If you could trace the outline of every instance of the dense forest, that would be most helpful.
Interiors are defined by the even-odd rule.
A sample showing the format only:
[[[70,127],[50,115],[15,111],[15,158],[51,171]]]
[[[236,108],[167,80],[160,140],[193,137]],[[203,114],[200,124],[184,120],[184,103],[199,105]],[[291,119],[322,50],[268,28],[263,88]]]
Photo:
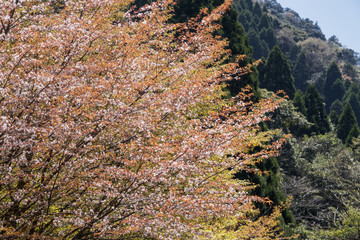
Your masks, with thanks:
[[[14,1],[0,0],[0,238],[5,239],[274,239],[360,239],[360,55],[341,44],[335,35],[327,39],[319,26],[311,20],[301,18],[296,11],[283,7],[274,0],[120,0],[99,1],[95,0],[52,0]]]
[[[279,192],[292,197],[292,204],[289,209],[294,217],[295,222],[285,222],[292,233],[296,233],[298,239],[360,239],[359,216],[359,158],[359,138],[360,104],[359,100],[360,60],[359,54],[348,48],[342,46],[336,36],[326,39],[319,26],[309,19],[303,19],[293,10],[283,7],[274,0],[256,1],[239,0],[234,2],[233,7],[237,12],[237,20],[242,25],[248,39],[249,45],[253,48],[252,57],[256,59],[261,58],[263,63],[258,66],[258,79],[262,93],[262,97],[266,97],[263,89],[275,92],[283,89],[289,98],[271,116],[272,120],[266,124],[268,128],[281,129],[283,134],[292,134],[277,158],[280,183]],[[268,192],[269,182],[258,181],[260,193],[273,199],[275,193]],[[265,170],[265,166],[257,166]]]

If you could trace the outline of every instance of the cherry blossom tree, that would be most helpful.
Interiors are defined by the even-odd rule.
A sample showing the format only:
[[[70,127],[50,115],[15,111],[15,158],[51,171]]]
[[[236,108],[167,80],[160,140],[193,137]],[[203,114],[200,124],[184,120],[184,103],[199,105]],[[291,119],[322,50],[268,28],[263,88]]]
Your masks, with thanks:
[[[278,99],[267,99],[254,104],[246,100],[250,95],[245,91],[234,98],[228,98],[223,90],[225,81],[237,71],[240,75],[248,70],[237,68],[235,64],[225,64],[228,53],[225,49],[226,42],[212,35],[218,27],[215,23],[232,2],[228,1],[210,13],[202,12],[201,17],[182,24],[171,24],[167,21],[171,15],[172,1],[164,0],[144,7],[135,12],[130,6],[131,0],[68,0],[64,1],[22,0],[0,0],[0,235],[8,238],[51,239],[129,239],[144,238],[167,239],[193,239],[214,236],[225,227],[209,227],[208,222],[223,222],[238,226],[232,231],[252,232],[258,224],[249,224],[245,214],[253,209],[253,201],[266,201],[248,194],[248,182],[233,179],[233,172],[246,169],[256,161],[275,154],[281,144],[281,140],[268,144],[273,132],[258,132],[257,124],[266,119],[265,113],[276,109]],[[264,233],[271,232],[275,217],[267,219],[272,222]],[[251,149],[259,145],[263,150],[252,153]]]

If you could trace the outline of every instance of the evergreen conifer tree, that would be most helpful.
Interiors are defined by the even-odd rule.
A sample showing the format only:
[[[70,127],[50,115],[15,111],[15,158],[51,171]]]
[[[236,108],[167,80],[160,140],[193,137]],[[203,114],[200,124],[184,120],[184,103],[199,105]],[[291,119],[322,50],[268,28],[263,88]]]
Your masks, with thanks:
[[[261,7],[258,1],[257,0],[253,8],[253,9],[252,13],[253,12],[254,17],[256,16],[260,19],[262,15],[262,12]]]
[[[248,7],[248,10],[251,11],[252,11],[254,6],[253,5],[253,1],[251,0],[242,0],[245,1]]]
[[[345,141],[345,143],[348,147],[349,146],[352,144],[352,140],[355,138],[357,138],[360,134],[360,130],[357,124],[355,124],[350,131]]]
[[[323,100],[321,97],[314,84],[311,84],[306,88],[305,99],[306,115],[309,121],[313,123],[315,125],[311,128],[311,132],[314,132],[318,134],[324,134],[330,130],[330,126],[327,117],[325,109]]]
[[[345,93],[345,89],[344,87],[343,80],[337,78],[330,88],[325,91],[327,101],[326,102],[326,108],[327,112],[329,112],[331,107],[331,105],[334,101],[342,99]]]
[[[350,97],[352,94],[359,95],[360,91],[360,87],[357,83],[353,82],[349,87],[344,96],[342,100],[344,102],[348,102],[350,98]]]
[[[324,85],[323,89],[323,93],[324,93],[327,106],[326,108],[328,112],[332,103],[332,102],[338,99],[337,92],[340,89],[336,89],[336,87],[340,87],[342,80],[342,75],[340,70],[336,62],[332,62],[326,72],[326,76]],[[343,91],[342,89],[340,95],[341,93],[342,95],[344,90]],[[345,88],[343,87],[341,88],[344,89]]]
[[[175,4],[173,21],[178,22],[185,22],[189,20],[191,18],[195,17],[199,14],[200,10],[204,8],[208,8],[210,11],[224,2],[224,0],[175,0],[176,4]]]
[[[293,75],[295,80],[295,84],[296,88],[301,90],[301,91],[305,92],[307,85],[307,80],[311,79],[310,78],[310,69],[307,63],[306,58],[304,52],[301,52],[294,68]]]
[[[351,107],[350,103],[347,103],[344,108],[339,120],[337,128],[337,135],[345,144],[347,137],[348,139],[349,134],[353,127],[358,125],[355,115],[352,108]]]
[[[262,78],[260,82],[261,86],[268,89],[268,90],[273,91],[284,90],[288,96],[292,99],[294,97],[295,93],[294,79],[291,73],[290,67],[285,55],[282,52],[278,46],[275,46],[270,52],[267,60],[265,65],[263,69]]]
[[[249,44],[249,41],[247,37],[243,27],[237,20],[238,16],[238,12],[232,7],[223,17],[221,23],[223,27],[222,29],[218,31],[219,35],[229,40],[229,45],[232,55],[232,56],[241,55],[251,56],[252,52],[252,48]],[[229,82],[229,89],[232,95],[238,94],[242,89],[248,85],[252,88],[253,94],[254,94],[252,100],[257,101],[260,97],[260,93],[258,89],[259,85],[258,80],[258,76],[257,72],[255,68],[253,68],[251,73],[241,76],[239,80],[233,80]],[[246,57],[238,62],[240,67],[244,67],[249,64],[253,61],[250,57]],[[235,60],[232,57],[231,60]]]
[[[331,104],[330,111],[335,111],[339,117],[341,115],[343,108],[343,103],[338,99],[336,100]]]
[[[228,39],[229,41],[229,47],[233,56],[243,54],[248,56],[252,54],[252,49],[249,45],[248,39],[246,35],[245,31],[243,27],[237,20],[238,16],[238,12],[233,8],[232,8],[224,14],[224,15],[221,21],[222,28],[218,32],[221,36]]]
[[[332,94],[334,101],[337,99],[341,100],[345,94],[345,90],[344,81],[342,79],[338,78],[333,84],[331,88],[330,94]]]
[[[252,27],[251,26],[247,34],[247,35],[249,39],[249,43],[253,48],[253,52],[252,57],[255,59],[260,59],[262,56],[262,50],[263,48],[261,40],[258,34],[254,28]]]
[[[276,158],[270,157],[257,164],[257,168],[264,172],[266,172],[269,174],[259,174],[248,172],[240,172],[235,175],[236,178],[241,179],[250,179],[251,182],[259,186],[254,190],[254,194],[258,196],[264,197],[268,197],[272,202],[272,206],[270,206],[270,210],[268,204],[261,203],[257,203],[257,207],[259,208],[262,215],[265,215],[271,213],[271,208],[282,203],[286,201],[286,198],[283,192],[282,193],[279,177],[280,172],[280,168]],[[282,220],[287,224],[295,222],[293,214],[287,208],[282,214]]]
[[[247,9],[247,11],[246,9],[244,13],[243,13],[248,22],[251,23],[253,18],[252,13],[252,11]]]
[[[261,40],[261,57],[265,57],[268,56],[270,51],[268,45],[265,40]]]
[[[239,12],[243,9],[242,8],[239,1],[234,1],[232,6]]]
[[[331,87],[337,79],[342,79],[342,75],[340,70],[336,62],[332,62],[328,69],[327,69],[325,82],[324,85],[324,91],[326,91],[326,89],[331,88]]]
[[[292,68],[293,68],[298,60],[299,55],[301,52],[301,48],[296,44],[295,44],[291,47],[290,51],[289,60],[291,62]]]
[[[240,9],[238,9],[239,11],[242,10],[247,10],[248,8],[248,7],[245,1],[244,0],[240,0],[235,2],[236,6],[239,6]]]
[[[353,93],[352,93],[349,98],[348,102],[349,102],[353,110],[358,123],[360,122],[360,102],[358,96]]]
[[[253,16],[249,26],[251,27],[249,28],[253,28],[258,35],[259,33],[259,31],[258,31],[256,19],[254,20],[255,17]]]
[[[351,81],[348,79],[346,79],[344,83],[345,90],[347,91],[351,85]]]
[[[253,15],[253,24],[250,26],[254,27],[254,29],[258,30],[258,26],[260,22],[260,17],[259,19],[258,15]]]
[[[272,28],[270,27],[268,28],[262,28],[260,32],[260,38],[265,41],[269,48],[270,49],[271,49],[275,46],[277,42],[275,34]]]
[[[253,4],[252,0],[239,0],[235,1],[235,4],[239,3],[238,4],[242,9],[243,10],[248,10],[252,12],[253,8]]]
[[[245,31],[249,31],[251,19],[251,12],[248,10],[242,10],[239,14],[238,19],[239,23],[244,27]]]
[[[294,97],[293,102],[294,106],[296,107],[298,111],[305,115],[306,115],[306,111],[304,97],[301,91],[299,90],[297,90]]]
[[[267,29],[272,27],[271,24],[271,23],[268,16],[266,14],[262,14],[261,18],[260,19],[259,26],[258,24],[258,29]]]
[[[334,125],[336,126],[338,124],[339,116],[336,111],[332,110],[331,111],[329,115],[329,118],[330,120],[333,124]]]

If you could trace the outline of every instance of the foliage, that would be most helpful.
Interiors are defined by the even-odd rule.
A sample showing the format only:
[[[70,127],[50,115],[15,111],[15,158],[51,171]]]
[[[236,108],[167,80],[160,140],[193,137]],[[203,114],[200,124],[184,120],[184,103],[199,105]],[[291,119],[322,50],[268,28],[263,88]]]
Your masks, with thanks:
[[[354,125],[353,125],[345,141],[346,145],[350,146],[352,144],[352,140],[360,135],[360,131],[358,125],[356,124]]]
[[[247,37],[248,35],[250,45],[253,47],[253,51],[252,58],[258,59],[268,56],[270,50],[275,46],[277,42],[274,30],[272,24],[271,19],[267,15],[263,13],[259,2],[255,3],[252,9],[252,1],[242,0],[236,0],[234,3],[234,7],[239,11],[239,15],[238,20],[244,27],[247,32]],[[251,8],[247,7],[251,4]]]
[[[244,29],[238,21],[237,22],[238,13],[234,8],[230,8],[224,15],[221,21],[222,29],[219,30],[219,35],[225,37],[223,38],[227,38],[229,42],[229,46],[233,56],[236,56],[240,54],[245,55],[251,55],[253,49],[249,46],[247,37]]]
[[[261,18],[262,14],[262,12],[259,2],[256,1],[254,6],[253,9],[252,13],[259,18]]]
[[[304,52],[310,68],[311,75],[312,74],[318,72],[323,72],[330,64],[335,58],[336,60],[336,52],[324,41],[320,39],[316,38],[309,38],[299,43],[299,45]]]
[[[345,90],[343,84],[342,78],[342,74],[336,62],[332,62],[326,72],[326,76],[324,85],[323,90],[324,93],[326,98],[326,107],[328,112],[330,111],[330,107],[332,103],[333,102],[337,99],[341,100],[344,94],[345,94]]]
[[[288,133],[292,133],[293,137],[283,148],[277,159],[283,173],[281,182],[283,190],[295,198],[291,209],[295,216],[299,227],[294,230],[300,234],[299,239],[358,239],[358,218],[355,213],[359,210],[358,152],[359,140],[359,127],[353,120],[355,115],[358,122],[360,112],[359,91],[359,70],[357,58],[358,54],[342,45],[334,35],[327,42],[319,26],[309,19],[302,19],[294,10],[283,8],[274,0],[258,1],[263,7],[272,26],[276,33],[277,43],[282,51],[288,56],[295,82],[295,86],[304,92],[308,83],[314,84],[308,90],[308,94],[303,97],[297,92],[293,100],[294,111],[290,111],[292,104],[284,103],[271,115],[272,121],[266,124],[269,128],[277,127]],[[302,132],[297,134],[298,124],[290,131],[292,120],[299,119],[299,111],[305,112],[306,116],[312,127],[311,131],[306,132],[310,137]],[[267,21],[255,18],[247,23],[252,26],[256,33],[260,33],[260,39],[265,39],[265,29],[256,29],[251,21],[259,20],[261,26],[267,26]],[[354,113],[347,117],[339,118],[348,102]],[[263,66],[259,67],[261,86],[264,87],[262,73]],[[340,140],[336,135],[345,131],[344,139]],[[325,107],[333,124],[330,125],[326,115]],[[321,97],[321,93],[326,102]],[[242,17],[240,21],[246,18]]]
[[[300,90],[297,90],[294,97],[293,102],[294,106],[297,108],[297,111],[305,115],[306,114],[306,110],[305,105],[304,96]]]
[[[305,97],[304,95],[305,101],[306,115],[308,120],[314,124],[310,132],[314,132],[318,134],[324,134],[330,130],[330,126],[327,117],[323,100],[317,90],[314,84],[310,84],[306,90]]]
[[[358,95],[354,93],[351,93],[349,99],[348,98],[348,103],[350,103],[351,107],[353,110],[358,123],[360,122],[360,103],[358,97]]]
[[[310,73],[310,69],[306,58],[304,52],[301,52],[298,58],[293,71],[293,75],[295,80],[295,84],[296,88],[301,90],[301,91],[305,92],[306,89],[308,84],[307,81],[309,81],[311,78]]]
[[[331,110],[331,112],[329,114],[329,118],[332,124],[336,126],[338,124],[339,116],[335,110]]]
[[[191,18],[195,18],[201,11],[202,10],[207,9],[211,11],[215,8],[225,2],[223,1],[225,0],[175,0],[173,1],[177,3],[176,4],[174,8],[174,17],[171,21],[180,22],[188,22]]]
[[[346,92],[342,100],[344,101],[342,102],[346,102],[349,101],[352,94],[358,95],[360,92],[360,87],[358,83],[354,82],[349,86],[349,87]]]
[[[277,41],[274,30],[273,31],[272,27],[266,28],[260,28],[260,26],[258,27],[262,30],[260,30],[260,37],[267,45],[269,49],[271,49],[276,46]],[[263,16],[266,16],[264,13]]]
[[[295,65],[299,58],[300,53],[302,53],[301,50],[301,49],[296,43],[295,46],[294,44],[290,50],[289,54],[289,58],[288,58],[291,63],[292,69],[294,70]]]
[[[226,42],[212,36],[218,25],[214,24],[231,4],[228,0],[209,14],[202,10],[202,18],[179,24],[168,23],[172,1],[160,1],[128,13],[130,1],[64,1],[64,7],[55,11],[51,1],[34,0],[11,4],[7,1],[0,1],[0,17],[3,24],[0,28],[0,87],[0,232],[3,238],[49,239],[53,238],[80,239],[135,238],[179,239],[208,238],[225,229],[229,232],[246,232],[264,239],[274,235],[279,211],[253,222],[246,214],[253,211],[253,202],[263,200],[247,193],[249,183],[231,178],[234,173],[247,168],[249,164],[275,154],[281,143],[281,139],[265,145],[271,138],[272,132],[258,134],[256,125],[265,119],[265,113],[275,109],[279,100],[265,99],[253,104],[245,101],[249,96],[245,91],[234,98],[224,98],[221,82],[228,80],[229,72],[245,72],[234,64],[224,64],[227,55]],[[211,220],[230,219],[244,219],[242,227],[231,230],[227,228],[212,229],[206,224]],[[252,154],[247,150],[254,145],[262,145],[262,150]],[[256,222],[264,223],[267,230],[262,232],[263,226]]]
[[[155,1],[153,0],[134,0],[133,3],[137,8],[143,7],[144,5],[149,4]]]
[[[320,233],[323,239],[346,240],[356,240],[360,238],[360,215],[358,210],[353,207],[349,207],[345,212],[341,213],[341,220],[338,220],[337,227],[327,231],[320,231]]]
[[[284,133],[288,133],[292,134],[296,136],[302,136],[310,131],[313,125],[312,123],[308,121],[306,117],[300,112],[296,109],[295,105],[293,105],[291,101],[285,101],[280,104],[278,109],[277,109],[272,113],[270,113],[271,121],[267,124],[272,128],[276,128],[281,129]]]
[[[258,25],[258,29],[267,29],[272,27],[271,20],[270,20],[268,15],[264,14],[262,14],[260,20],[259,24]]]
[[[269,51],[268,47],[265,41],[261,40],[259,35],[253,27],[250,27],[250,28],[247,34],[249,38],[249,44],[254,48],[252,56],[253,58],[258,59],[265,55],[266,57]]]
[[[341,47],[342,45],[339,40],[337,36],[336,35],[332,35],[328,40],[328,43],[332,45],[335,45]]]
[[[285,26],[279,29],[276,33],[279,47],[280,47],[283,52],[287,53],[291,51],[292,47],[296,44],[295,39],[296,37],[294,32],[293,29],[287,26]]]
[[[294,79],[291,73],[290,67],[285,55],[282,52],[278,46],[275,46],[271,51],[264,67],[261,74],[260,85],[268,90],[278,92],[276,91],[283,90],[291,99],[294,97],[295,93]]]
[[[283,182],[283,187],[286,193],[293,196],[294,200],[291,209],[298,223],[305,225],[308,229],[315,228],[319,228],[333,225],[337,215],[334,209],[340,211],[344,210],[345,205],[352,201],[349,197],[349,192],[357,192],[352,190],[358,183],[356,174],[359,164],[354,162],[349,151],[345,150],[340,140],[334,134],[330,133],[325,135],[321,135],[305,138],[299,141],[291,141],[294,149],[294,164],[297,170],[294,174],[287,174]],[[349,171],[352,167],[353,170]]]
[[[300,233],[300,239],[357,239],[358,224],[359,194],[360,179],[358,173],[360,166],[359,161],[356,160],[359,156],[357,152],[350,149],[345,149],[341,142],[332,135],[324,135],[310,138],[302,142],[296,147],[299,151],[298,164],[307,165],[303,172],[301,178],[289,178],[296,181],[288,183],[293,188],[287,188],[288,193],[291,193],[294,197],[293,212],[298,219],[300,214],[302,226],[295,231]],[[301,159],[308,152],[312,153],[311,162]],[[358,139],[355,139],[353,148],[358,149]],[[304,214],[304,211],[312,210],[311,214]],[[324,225],[320,225],[321,221]]]
[[[223,26],[223,30],[218,30],[221,36],[228,39],[232,54],[246,54],[250,56],[252,51],[254,57],[263,61],[272,47],[277,44],[288,57],[297,88],[304,92],[308,84],[313,83],[320,92],[308,95],[306,108],[304,95],[297,91],[293,100],[282,102],[279,108],[267,115],[273,120],[261,125],[263,130],[278,128],[284,132],[293,134],[293,138],[284,145],[279,156],[255,164],[257,168],[270,173],[261,175],[255,174],[247,178],[260,185],[256,188],[257,195],[266,196],[275,201],[281,194],[274,189],[279,189],[279,171],[274,172],[275,160],[280,164],[281,178],[281,188],[294,197],[292,209],[299,225],[295,230],[300,234],[299,239],[356,239],[356,214],[350,214],[359,210],[358,197],[359,187],[356,175],[358,154],[358,139],[359,129],[357,124],[352,125],[343,143],[335,136],[344,126],[337,123],[346,103],[350,103],[358,122],[360,111],[358,80],[360,75],[358,64],[359,55],[341,44],[336,36],[331,36],[327,42],[319,26],[309,19],[302,19],[296,11],[283,7],[274,0],[257,1],[247,0],[235,0],[233,6],[239,13],[232,11],[225,13],[223,20],[218,22]],[[232,74],[233,80],[228,82],[232,95],[236,95],[240,89],[248,85],[255,89],[253,97],[247,98],[252,101],[259,99],[260,93],[263,97],[270,96],[268,91],[257,87],[257,74],[254,67],[247,68],[253,61],[249,58],[241,58],[238,65],[255,73],[243,76],[246,71]],[[241,221],[234,217],[215,219],[209,222],[208,227],[217,229],[212,232],[218,232],[215,239],[236,239],[241,237],[228,230],[236,228]],[[184,4],[175,11],[175,15],[180,12],[188,19],[195,16],[202,8],[207,7],[210,11],[223,2],[214,0],[175,0]],[[266,204],[258,204],[260,211],[251,217],[256,218],[273,208]],[[236,17],[243,26],[249,37],[248,43],[243,30],[237,26]],[[263,79],[264,64],[258,66],[260,80]],[[330,125],[323,111],[324,107],[329,114]],[[185,9],[196,9],[192,13]],[[237,57],[231,56],[231,62]],[[320,93],[325,98],[325,105]],[[253,48],[251,52],[249,42]],[[248,238],[255,238],[254,234]]]
[[[336,100],[331,104],[330,111],[335,111],[339,116],[342,112],[343,106],[343,103],[338,99]]]
[[[347,103],[344,108],[342,113],[340,116],[337,128],[337,136],[345,143],[346,140],[349,135],[350,132],[354,126],[358,126],[356,125],[358,124],[354,113],[350,104],[348,103]]]
[[[244,67],[250,70],[246,73],[234,74],[234,78],[228,82],[228,88],[233,96],[238,94],[244,87],[250,86],[253,92],[253,96],[251,100],[256,101],[260,98],[257,73],[256,69],[251,64],[256,64],[250,57],[252,53],[253,48],[249,45],[249,41],[244,29],[241,24],[237,20],[238,16],[238,12],[234,8],[230,8],[224,15],[221,21],[222,28],[217,31],[218,34],[229,41],[229,46],[231,53],[230,61],[237,61],[240,67]],[[235,57],[238,55],[247,55],[240,58]]]
[[[359,80],[358,71],[358,70],[355,66],[348,63],[345,63],[342,68],[343,73],[349,78],[353,81],[358,80]]]
[[[243,26],[246,31],[248,31],[250,27],[250,23],[252,19],[252,15],[250,11],[248,10],[242,10],[238,9],[239,13],[240,13],[238,19],[238,20]]]
[[[351,49],[346,48],[342,48],[341,50],[340,57],[344,62],[352,65],[356,65],[357,64],[356,55],[355,51]]]

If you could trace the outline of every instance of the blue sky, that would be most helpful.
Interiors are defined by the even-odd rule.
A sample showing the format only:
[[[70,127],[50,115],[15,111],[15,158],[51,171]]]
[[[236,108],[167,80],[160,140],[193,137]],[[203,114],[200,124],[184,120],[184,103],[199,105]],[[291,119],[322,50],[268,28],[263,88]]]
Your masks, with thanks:
[[[360,0],[276,0],[285,8],[287,7],[299,13],[300,17],[304,18],[308,18],[313,21],[317,22],[325,36],[328,38],[333,35],[337,36],[342,44],[347,47],[352,49],[360,54]]]

